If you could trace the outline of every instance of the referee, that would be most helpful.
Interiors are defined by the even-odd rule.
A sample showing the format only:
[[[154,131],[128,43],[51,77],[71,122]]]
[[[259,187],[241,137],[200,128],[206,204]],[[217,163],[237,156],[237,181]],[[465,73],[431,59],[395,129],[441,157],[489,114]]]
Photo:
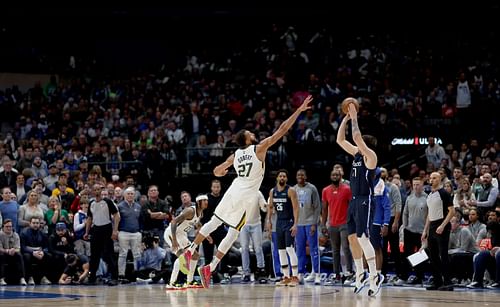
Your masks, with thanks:
[[[108,272],[111,273],[112,279],[107,282],[108,286],[114,286],[118,284],[117,277],[117,268],[114,256],[114,247],[113,240],[116,240],[118,236],[118,227],[120,220],[120,215],[117,208],[113,202],[107,198],[103,198],[101,194],[104,187],[100,184],[95,184],[93,187],[95,199],[91,200],[88,212],[88,217],[86,223],[86,231],[84,237],[87,241],[90,233],[90,247],[91,251],[90,266],[90,272],[88,282],[90,284],[96,284],[96,273],[101,258],[105,261],[108,267]]]

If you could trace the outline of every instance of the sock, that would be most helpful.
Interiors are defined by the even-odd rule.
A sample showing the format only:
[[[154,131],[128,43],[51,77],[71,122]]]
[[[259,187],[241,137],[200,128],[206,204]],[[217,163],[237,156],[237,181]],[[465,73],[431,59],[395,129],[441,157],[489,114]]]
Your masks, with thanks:
[[[211,263],[210,264],[210,270],[211,272],[215,271],[220,261],[221,260],[216,257],[213,257],[213,259]]]
[[[364,272],[363,266],[363,262],[362,258],[358,258],[360,259],[354,259],[356,270],[356,275],[360,275],[363,271]]]
[[[367,258],[367,261],[369,269],[370,277],[372,277],[377,276],[376,263],[376,262],[375,258],[371,258],[369,261]]]
[[[192,244],[188,247],[187,251],[188,249],[191,253],[192,255],[196,249],[198,246],[199,245],[194,242],[192,242]]]
[[[190,262],[190,266],[188,275],[187,276],[187,283],[191,283],[193,280],[193,278],[198,261],[198,259],[194,260],[192,259]]]
[[[180,264],[179,263],[179,259],[176,259],[174,263],[173,268],[170,279],[170,285],[173,285],[177,280],[178,275],[179,271]]]
[[[281,266],[281,269],[284,276],[288,278],[290,277],[290,273],[288,265],[283,265],[285,266]]]
[[[298,275],[298,266],[292,266],[292,276],[293,276],[297,277]]]

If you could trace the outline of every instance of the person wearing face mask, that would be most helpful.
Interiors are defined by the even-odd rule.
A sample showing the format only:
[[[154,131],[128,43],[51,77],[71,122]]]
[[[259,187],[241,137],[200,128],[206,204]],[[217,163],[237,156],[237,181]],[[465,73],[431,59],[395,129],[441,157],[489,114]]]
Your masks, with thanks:
[[[331,285],[342,280],[341,271],[340,250],[341,246],[346,259],[347,272],[343,272],[344,277],[353,276],[353,266],[351,252],[349,246],[348,237],[347,220],[349,203],[352,197],[351,189],[349,185],[341,182],[342,175],[339,169],[333,169],[330,175],[331,184],[326,187],[322,190],[322,223],[323,233],[328,232],[332,248],[335,279],[327,281],[325,285]],[[326,226],[328,220],[328,229]]]

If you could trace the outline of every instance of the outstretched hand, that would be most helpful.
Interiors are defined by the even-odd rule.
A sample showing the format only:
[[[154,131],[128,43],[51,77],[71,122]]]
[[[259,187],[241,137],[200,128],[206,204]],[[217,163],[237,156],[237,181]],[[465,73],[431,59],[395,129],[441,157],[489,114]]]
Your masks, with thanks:
[[[299,109],[301,112],[306,110],[311,109],[312,106],[309,104],[313,101],[313,97],[310,95],[309,94],[304,100],[302,104],[299,108]]]
[[[355,118],[353,119],[357,118],[357,113],[356,108],[354,104],[355,103],[350,103],[348,107],[348,112],[349,110],[348,116],[351,118]]]

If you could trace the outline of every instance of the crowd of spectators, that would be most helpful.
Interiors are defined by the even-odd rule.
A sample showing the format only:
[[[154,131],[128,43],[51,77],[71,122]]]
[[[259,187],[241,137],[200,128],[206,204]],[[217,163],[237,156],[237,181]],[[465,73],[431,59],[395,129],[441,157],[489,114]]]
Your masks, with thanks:
[[[314,107],[302,115],[288,135],[270,150],[266,161],[268,170],[304,166],[309,169],[327,166],[326,179],[333,163],[347,164],[348,159],[337,147],[335,140],[340,120],[339,103],[347,96],[357,97],[361,104],[359,125],[362,132],[378,137],[378,150],[381,163],[396,170],[401,166],[393,163],[402,151],[391,144],[392,137],[437,136],[444,140],[445,146],[426,150],[426,160],[417,160],[410,168],[392,172],[391,178],[398,174],[400,191],[411,191],[411,179],[418,175],[423,179],[436,169],[449,179],[456,168],[467,174],[470,184],[482,185],[487,171],[493,179],[499,179],[498,164],[500,157],[498,119],[500,100],[497,59],[492,55],[465,54],[461,57],[445,53],[446,47],[429,42],[416,46],[411,42],[388,35],[364,35],[345,40],[345,44],[339,45],[333,28],[304,29],[274,24],[250,48],[214,55],[200,49],[186,51],[185,61],[174,67],[162,67],[154,71],[131,72],[123,75],[103,74],[92,59],[67,55],[68,65],[53,75],[47,84],[36,84],[25,92],[14,86],[0,90],[0,114],[4,122],[0,150],[0,187],[9,187],[19,204],[44,204],[43,215],[55,208],[49,197],[55,197],[68,212],[75,197],[96,183],[137,188],[138,201],[152,183],[158,185],[161,194],[179,195],[167,188],[178,178],[200,174],[205,176],[235,148],[234,134],[243,128],[255,131],[260,138],[270,135],[307,95],[314,95]],[[34,221],[19,219],[17,227],[27,227]],[[29,190],[37,191],[37,198],[26,195]],[[48,227],[56,228],[51,216],[47,221]],[[458,41],[467,42],[467,37],[460,37]]]

